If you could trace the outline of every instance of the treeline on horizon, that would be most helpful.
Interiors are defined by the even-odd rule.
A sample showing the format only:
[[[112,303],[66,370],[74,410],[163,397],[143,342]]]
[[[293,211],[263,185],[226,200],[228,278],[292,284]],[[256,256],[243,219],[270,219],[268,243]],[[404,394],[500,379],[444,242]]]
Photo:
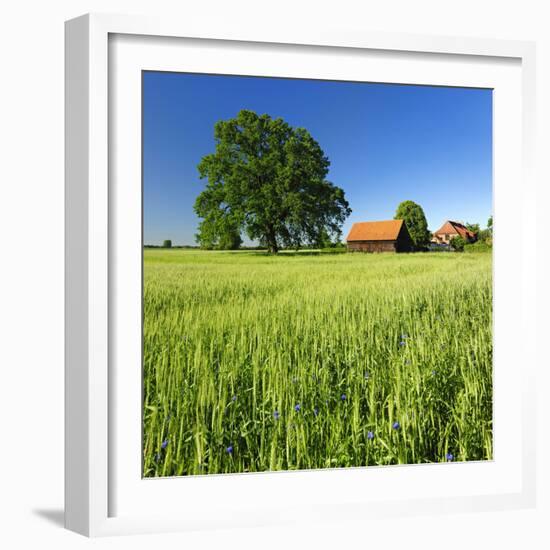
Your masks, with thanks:
[[[226,248],[216,248],[208,249],[198,245],[169,245],[161,244],[163,245],[146,244],[142,246],[145,249],[178,249],[201,250],[233,251],[237,250],[268,251],[268,247],[260,245],[253,246],[253,245],[241,245],[237,248],[232,249]],[[325,246],[305,245],[298,248],[292,247],[282,247],[280,251],[315,250],[329,250],[327,249],[345,251],[346,245],[342,241],[337,243],[330,243]]]
[[[434,233],[428,230],[426,218],[422,207],[412,201],[404,201],[399,205],[394,219],[403,219],[413,237],[413,241],[417,244],[416,251],[433,251],[438,249],[429,248],[429,242]],[[480,223],[464,223],[465,227],[476,235],[476,242],[470,243],[458,235],[451,240],[450,249],[458,252],[491,249],[493,236],[493,217],[489,216],[486,229],[481,229]],[[269,247],[261,244],[255,245],[243,245],[241,238],[232,241],[232,246],[220,242],[216,245],[205,246],[204,242],[194,245],[173,245],[171,240],[165,240],[162,245],[145,244],[143,248],[152,249],[181,249],[229,251],[233,250],[270,251]],[[345,241],[331,239],[326,233],[322,242],[314,243],[303,243],[298,246],[279,246],[279,250],[296,252],[301,250],[308,251],[319,250],[325,252],[343,252],[347,249]]]

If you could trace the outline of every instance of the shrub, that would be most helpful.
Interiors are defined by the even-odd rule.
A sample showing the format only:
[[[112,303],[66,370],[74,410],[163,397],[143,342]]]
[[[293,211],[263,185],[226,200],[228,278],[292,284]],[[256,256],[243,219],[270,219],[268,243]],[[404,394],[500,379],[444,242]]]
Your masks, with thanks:
[[[171,248],[172,246],[172,241],[170,240],[164,240],[163,243],[163,248]]]
[[[464,252],[473,253],[488,252],[492,250],[492,243],[485,241],[478,241],[474,243],[467,243],[464,247]]]
[[[460,252],[464,251],[464,248],[467,243],[467,241],[460,236],[456,236],[451,239],[450,244],[451,248],[455,251]]]
[[[477,237],[478,241],[490,242],[492,239],[492,233],[489,229],[485,229],[478,232]]]

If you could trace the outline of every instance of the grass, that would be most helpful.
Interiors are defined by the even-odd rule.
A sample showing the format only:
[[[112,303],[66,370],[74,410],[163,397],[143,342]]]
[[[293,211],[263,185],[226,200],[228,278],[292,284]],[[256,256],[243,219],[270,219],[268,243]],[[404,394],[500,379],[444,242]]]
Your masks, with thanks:
[[[144,476],[159,476],[439,462],[449,460],[467,461],[492,459],[492,287],[490,254],[449,254],[427,253],[398,255],[340,254],[331,255],[283,254],[273,257],[257,252],[210,252],[182,250],[145,250],[144,255]]]

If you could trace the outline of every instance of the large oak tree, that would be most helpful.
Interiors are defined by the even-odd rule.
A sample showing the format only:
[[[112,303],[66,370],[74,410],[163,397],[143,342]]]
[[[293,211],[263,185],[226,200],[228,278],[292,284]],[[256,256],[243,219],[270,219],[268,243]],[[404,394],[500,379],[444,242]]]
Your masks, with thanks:
[[[241,110],[235,118],[216,122],[214,130],[216,144],[214,153],[205,156],[198,165],[200,177],[208,180],[206,186],[195,201],[195,211],[201,219],[197,239],[201,246],[214,247],[225,241],[237,242],[242,231],[275,254],[282,247],[296,247],[319,244],[328,235],[332,238],[340,238],[342,224],[351,212],[343,190],[326,180],[330,163],[320,146],[304,128],[293,128],[281,118],[272,119],[268,114],[259,115],[249,110]]]

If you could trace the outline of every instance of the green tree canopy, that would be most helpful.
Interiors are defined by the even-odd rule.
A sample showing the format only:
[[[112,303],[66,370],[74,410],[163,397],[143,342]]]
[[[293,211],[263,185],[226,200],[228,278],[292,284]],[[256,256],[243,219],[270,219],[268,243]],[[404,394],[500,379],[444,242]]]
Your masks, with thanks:
[[[478,234],[480,231],[480,227],[479,223],[466,223],[465,226],[467,229],[475,234]]]
[[[395,214],[394,219],[400,219],[404,220],[410,235],[414,243],[416,249],[422,249],[429,243],[431,234],[428,230],[428,224],[422,207],[413,201],[407,200],[400,203]]]
[[[351,212],[343,190],[326,180],[330,163],[320,146],[304,128],[293,128],[280,118],[273,119],[267,114],[259,115],[249,110],[241,110],[236,118],[217,122],[214,129],[216,144],[215,152],[204,157],[198,166],[201,179],[207,179],[207,185],[197,198],[194,207],[201,220],[196,237],[201,246],[218,246],[228,236],[240,235],[243,230],[251,240],[256,240],[274,254],[281,246],[292,247],[316,244],[328,238],[339,238],[342,224]]]

